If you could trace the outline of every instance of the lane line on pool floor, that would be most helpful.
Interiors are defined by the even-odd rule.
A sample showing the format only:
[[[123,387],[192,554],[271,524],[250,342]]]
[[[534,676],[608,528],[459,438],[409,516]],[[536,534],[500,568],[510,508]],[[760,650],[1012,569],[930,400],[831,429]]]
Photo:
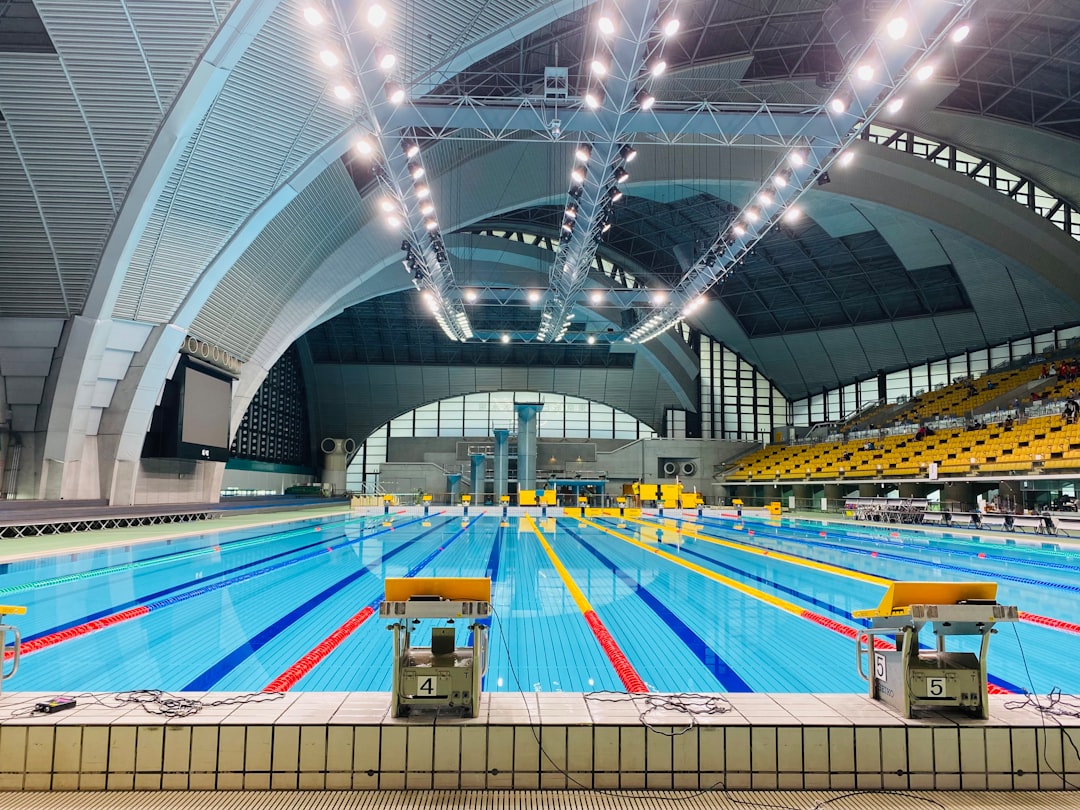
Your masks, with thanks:
[[[335,630],[307,653],[287,668],[264,688],[262,692],[284,692],[290,689],[327,657],[347,638],[378,611],[380,604],[385,599],[385,589],[370,603]],[[405,574],[406,579],[414,577],[456,540],[464,534],[476,521],[463,525],[459,531],[443,542],[425,558],[416,564]]]
[[[747,596],[777,607],[793,615],[816,624],[853,640],[860,631],[856,629],[748,585],[743,584],[691,562],[684,560],[661,549],[655,548],[582,517],[575,519],[630,544],[668,560],[742,593]],[[988,685],[988,691],[993,694],[1020,693],[1023,689],[999,677],[994,676]],[[883,639],[873,638],[873,646],[877,649],[892,651],[896,647]]]
[[[429,535],[441,529],[455,519],[451,518],[439,526],[429,529],[330,585],[255,634],[214,663],[184,687],[181,691],[211,691],[219,681],[266,644],[327,600],[365,576],[373,574],[375,569],[411,547]],[[462,527],[443,547],[461,535],[467,529]]]
[[[649,691],[644,682],[616,641],[613,636],[600,619],[583,592],[574,580],[530,515],[524,515],[522,519],[537,538],[551,561],[555,569],[612,665],[627,691],[633,693],[644,693]]]
[[[728,546],[741,551],[748,551],[798,565],[825,570],[839,576],[870,583],[888,585],[901,580],[895,580],[816,561],[803,557],[769,549],[762,549],[758,546],[748,546],[728,540],[721,540],[684,527],[676,527],[676,534],[683,534],[705,542]],[[1080,624],[1033,613],[1022,610],[1020,614],[1021,621],[1080,636]],[[946,563],[938,564],[886,553],[881,558],[925,567],[929,566],[947,568],[989,578],[997,575],[957,566],[950,566]],[[822,543],[809,540],[796,540],[809,545],[819,545],[823,548],[840,550],[844,547],[834,543]],[[630,517],[623,517],[624,521],[631,521],[646,526],[655,525],[644,521],[638,521]],[[1023,579],[1003,574],[1002,579],[1012,580]],[[689,522],[698,525],[696,521]]]
[[[754,692],[751,687],[709,643],[684,622],[644,585],[636,580],[573,530],[564,526],[563,531],[579,543],[601,563],[619,578],[676,636],[711,673],[727,692]]]
[[[57,645],[149,614],[184,601],[211,593],[333,552],[333,545],[325,548],[234,577],[200,587],[182,594],[160,598],[167,594],[193,585],[191,581],[163,590],[126,604],[117,612],[108,613],[102,612],[27,638],[20,646],[20,655],[28,655]],[[202,582],[265,563],[277,556],[288,556],[317,545],[322,546],[325,540],[320,541],[261,560],[239,566],[203,579]],[[362,537],[336,545],[339,550],[392,530],[384,529]],[[3,654],[3,660],[11,660],[14,655],[13,648],[6,647]],[[412,520],[404,525],[417,522]]]

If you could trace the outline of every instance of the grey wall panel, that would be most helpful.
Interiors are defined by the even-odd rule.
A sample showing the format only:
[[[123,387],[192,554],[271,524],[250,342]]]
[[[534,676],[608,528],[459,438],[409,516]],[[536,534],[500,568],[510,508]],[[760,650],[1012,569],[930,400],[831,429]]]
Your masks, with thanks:
[[[824,350],[830,358],[832,366],[839,380],[849,381],[865,374],[867,363],[866,354],[862,346],[855,337],[854,329],[846,328],[821,331],[817,336]]]
[[[319,436],[348,436],[360,440],[389,420],[426,403],[467,392],[454,390],[454,376],[441,367],[375,366],[316,364],[311,382],[318,405],[319,423],[315,428]],[[676,407],[677,398],[651,366],[644,364],[640,368],[578,369],[529,369],[529,386],[496,386],[489,390],[513,390],[563,394],[589,398],[627,412],[655,428],[660,427],[665,408]],[[472,379],[496,380],[504,370],[480,366]],[[601,391],[599,396],[587,397],[583,383],[586,378],[590,380],[588,392]],[[442,393],[435,392],[434,380],[442,380],[446,387]]]

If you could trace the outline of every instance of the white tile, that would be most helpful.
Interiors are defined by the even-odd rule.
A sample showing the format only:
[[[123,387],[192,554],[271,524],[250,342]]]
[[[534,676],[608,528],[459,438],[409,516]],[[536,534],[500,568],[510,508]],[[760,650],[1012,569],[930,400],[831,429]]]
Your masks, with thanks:
[[[8,773],[19,772],[19,788],[23,785],[22,775],[26,769],[26,726],[0,726],[0,772]]]
[[[213,773],[190,773],[188,777],[188,790],[197,791],[205,791],[218,789],[219,781],[218,776]],[[234,774],[235,777],[242,778],[242,774]],[[219,789],[225,790],[223,786]]]
[[[325,779],[325,790],[351,790],[353,787],[353,779],[351,773],[346,773],[337,772],[333,773],[327,773]],[[318,776],[318,774],[301,774],[302,779],[306,776]],[[301,789],[309,789],[302,786]],[[377,787],[377,780],[374,785]]]
[[[540,767],[540,756],[538,740],[539,727],[529,726],[517,726],[514,732],[514,768],[515,774],[538,774]],[[515,788],[523,788],[525,783],[520,784],[515,780]]]
[[[369,770],[375,777],[383,766],[381,762],[381,726],[362,725],[354,728],[346,727],[337,727],[350,733],[353,739],[347,750],[335,747],[327,757],[345,758],[347,751],[351,751],[354,780],[361,775],[367,776]],[[402,729],[399,740],[402,748],[399,770],[404,770],[404,733]],[[333,770],[343,770],[342,763],[338,763]],[[331,734],[336,728],[331,727]]]
[[[854,773],[855,769],[854,748],[854,728],[844,727],[830,727],[829,732],[829,759],[831,772],[835,774]]]
[[[803,729],[799,727],[778,727],[776,741],[776,762],[778,772],[782,774],[799,774],[801,784],[801,775],[804,769],[803,738]]]
[[[114,726],[110,728],[109,741],[109,755],[108,768],[110,776],[109,785],[113,785],[112,775],[124,772],[133,772],[135,763],[135,747],[137,727],[133,726]]]
[[[219,728],[212,726],[192,726],[191,731],[190,762],[189,766],[190,772],[211,773],[216,772],[218,768]],[[223,763],[223,770],[240,770],[243,761],[238,758],[235,761],[235,767],[227,767]],[[229,732],[235,734],[235,728]]]
[[[244,772],[224,772],[217,775],[216,789],[220,791],[231,791],[244,789]],[[192,775],[192,784],[194,790],[195,779],[195,775]]]
[[[79,777],[78,773],[53,773],[50,790],[55,791],[74,791],[79,789]]]
[[[113,791],[130,791],[134,789],[134,772],[121,773],[111,772],[106,775],[106,790]]]
[[[617,772],[619,768],[619,726],[596,726],[593,730],[594,749],[593,754],[593,769],[597,772]]]
[[[906,731],[907,739],[907,769],[910,774],[933,774],[934,770],[933,745],[933,728],[927,727],[908,727]],[[913,783],[911,788],[915,789]]]
[[[640,726],[629,726],[620,728],[620,744],[618,769],[624,773],[641,773],[645,772],[646,754],[646,738],[647,728]]]
[[[387,725],[381,728],[379,748],[381,752],[379,762],[376,767],[384,778],[387,774],[396,773],[404,774],[406,767],[406,726],[400,726]],[[384,787],[381,779],[379,787]]]
[[[803,768],[806,773],[829,773],[829,752],[828,729],[824,727],[808,727],[802,728],[803,740]]]
[[[270,775],[270,788],[276,790],[297,790],[299,786],[299,777],[297,772],[272,772]]]
[[[671,759],[672,763],[672,771],[677,772],[696,773],[700,768],[698,758],[698,749],[700,729],[696,727],[682,733],[677,734],[671,739],[672,747]],[[650,771],[652,767],[650,763]]]
[[[725,758],[725,728],[721,726],[701,726],[698,733],[699,767],[702,772],[716,773],[723,774],[726,769]],[[742,770],[750,770],[748,761]],[[747,743],[749,738],[747,733]]]
[[[79,784],[79,790],[84,791],[104,791],[106,788],[106,775],[103,773],[94,773],[90,774],[84,773],[80,775]]]
[[[243,775],[242,783],[244,790],[269,790],[271,786],[271,774],[268,772],[248,772]]]
[[[192,727],[165,725],[164,737],[163,766],[164,773],[185,773],[189,770],[192,735]]]
[[[593,734],[595,729],[591,726],[568,726],[567,731],[567,769],[574,772],[591,773],[595,766],[595,758]]]
[[[52,776],[48,773],[27,773],[24,778],[23,786],[23,790],[28,791],[48,791],[52,789]]]
[[[876,727],[855,727],[855,765],[857,773],[863,775],[880,775],[882,769],[881,760],[881,748],[880,735],[881,729]]]
[[[483,773],[487,768],[487,728],[483,726],[460,726],[460,767],[462,772]]]
[[[160,772],[157,773],[135,773],[134,790],[139,791],[157,791],[161,790],[162,784],[162,776]]]
[[[959,774],[960,770],[959,755],[959,734],[957,728],[938,727],[933,729],[934,743],[934,767],[937,774]]]
[[[30,726],[26,732],[25,769],[27,773],[52,773],[53,745],[55,727],[51,726]]]
[[[301,725],[299,729],[299,758],[298,767],[301,772],[324,772],[326,768],[327,758],[326,744],[327,740],[327,725]]]
[[[673,769],[673,744],[675,739],[672,735],[673,729],[669,727],[647,729],[645,735],[645,768],[649,774],[670,773]]]
[[[274,725],[272,729],[272,749],[270,770],[276,773],[294,773],[299,771],[299,744],[300,730],[298,726],[288,725]]]
[[[406,770],[412,773],[422,772],[428,774],[427,785],[430,789],[430,774],[432,770],[434,735],[434,730],[432,726],[408,726],[406,736],[407,757],[406,762]]]
[[[1039,758],[1039,790],[1064,790],[1062,747],[1062,730],[1057,727],[1036,728],[1036,746]]]
[[[139,726],[137,730],[135,770],[140,773],[155,773],[160,774],[163,768],[164,738],[164,726]]]
[[[724,740],[723,749],[725,753],[725,766],[723,770],[730,776],[734,772],[744,772],[748,773],[752,770],[751,757],[751,728],[746,726],[730,726],[724,729]],[[702,765],[703,770],[707,769],[704,761]],[[702,758],[706,750],[702,747]]]
[[[540,757],[540,768],[542,775],[568,770],[570,766],[568,757],[567,744],[568,729],[566,726],[545,724],[537,729],[541,735],[541,743],[543,751]],[[542,778],[541,788],[544,789],[545,784]],[[552,782],[545,783],[550,787]]]
[[[273,742],[273,725],[253,725],[247,727],[246,738],[244,746],[244,772],[249,773],[268,773],[271,769]]]
[[[773,726],[754,726],[750,728],[751,742],[751,770],[755,775],[762,774],[768,774],[773,777],[771,785],[775,785],[775,775],[777,771],[777,728]],[[756,781],[754,787],[758,787]],[[763,783],[761,787],[767,787]]]
[[[325,767],[328,772],[347,772],[353,769],[354,730],[352,727],[331,725],[322,730],[325,736]],[[302,739],[302,768],[306,769],[303,764],[303,736]],[[317,737],[318,733],[314,731],[317,727],[313,727],[313,735]]]
[[[243,726],[219,726],[217,738],[218,746],[217,770],[221,773],[240,773],[244,772],[245,756],[245,733],[247,729]]]
[[[461,727],[452,725],[435,726],[434,733],[434,756],[433,771],[447,773],[460,771],[460,749]]]
[[[162,778],[161,790],[173,790],[184,791],[189,790],[189,775],[186,773],[163,773]]]
[[[78,727],[57,726],[54,741],[53,771],[58,774],[78,773],[80,767],[82,738],[82,729]]]
[[[906,776],[908,768],[907,751],[907,728],[881,728],[881,769],[884,774],[891,774],[895,780],[898,774],[904,777],[906,785]]]
[[[502,774],[510,773],[513,769],[514,741],[514,728],[510,726],[489,726],[487,738],[487,770],[497,770]]]
[[[959,732],[959,752],[960,770],[962,774],[973,773],[985,774],[986,770],[986,749],[984,729],[980,727],[960,727]]]

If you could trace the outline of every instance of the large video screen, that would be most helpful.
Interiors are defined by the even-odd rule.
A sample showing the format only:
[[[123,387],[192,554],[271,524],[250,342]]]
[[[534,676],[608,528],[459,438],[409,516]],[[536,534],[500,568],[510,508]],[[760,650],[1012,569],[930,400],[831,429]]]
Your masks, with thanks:
[[[219,448],[229,448],[230,439],[231,383],[223,378],[204,373],[191,365],[185,369],[180,439],[183,443]]]

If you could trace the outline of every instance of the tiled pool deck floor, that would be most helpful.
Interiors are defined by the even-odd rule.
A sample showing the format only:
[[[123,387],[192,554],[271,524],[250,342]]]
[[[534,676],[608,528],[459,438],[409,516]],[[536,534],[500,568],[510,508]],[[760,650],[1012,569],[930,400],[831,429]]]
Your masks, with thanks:
[[[85,696],[74,710],[52,715],[22,716],[26,708],[45,696],[10,692],[0,700],[0,788],[7,790],[308,790],[613,789],[848,790],[1060,791],[1080,789],[1080,718],[1062,718],[1063,726],[1029,708],[1005,709],[1011,698],[995,696],[989,722],[939,714],[908,721],[861,695],[729,695],[729,712],[698,715],[688,731],[686,714],[657,709],[641,724],[642,699],[611,702],[571,693],[491,694],[484,696],[480,717],[469,719],[427,715],[406,719],[391,718],[386,693],[294,693],[273,701],[208,707],[191,717],[167,719],[130,704],[110,709]],[[230,694],[186,695],[210,702]]]

